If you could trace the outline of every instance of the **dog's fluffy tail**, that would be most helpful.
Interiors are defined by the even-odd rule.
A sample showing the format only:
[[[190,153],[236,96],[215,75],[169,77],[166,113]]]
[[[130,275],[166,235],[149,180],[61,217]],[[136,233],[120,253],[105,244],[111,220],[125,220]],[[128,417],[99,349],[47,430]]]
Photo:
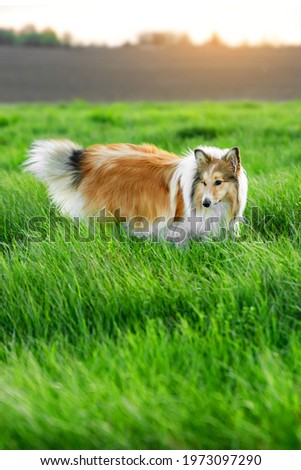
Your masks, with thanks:
[[[28,152],[28,159],[24,162],[25,170],[33,174],[47,185],[48,191],[52,199],[60,208],[63,212],[72,216],[81,216],[84,204],[84,199],[79,188],[82,176],[81,169],[81,164],[85,150],[78,145],[68,140],[36,140],[32,145]]]

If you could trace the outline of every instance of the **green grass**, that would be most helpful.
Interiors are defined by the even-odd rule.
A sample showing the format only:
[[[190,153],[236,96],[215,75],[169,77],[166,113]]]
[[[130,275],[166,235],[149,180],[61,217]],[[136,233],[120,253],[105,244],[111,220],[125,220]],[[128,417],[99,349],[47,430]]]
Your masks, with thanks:
[[[0,373],[0,448],[5,449],[163,448],[248,449],[298,449],[301,444],[301,375],[300,236],[301,102],[271,103],[136,104],[92,105],[79,101],[72,104],[0,106],[1,258]],[[73,230],[67,242],[64,223],[58,221],[56,231],[49,237],[49,203],[44,186],[19,168],[32,139],[69,137],[84,146],[99,142],[150,142],[179,154],[199,143],[224,147],[239,145],[250,183],[249,200],[245,216],[251,221],[243,230],[241,241],[208,242],[204,244],[192,242],[180,250],[167,243],[137,242],[96,229],[94,239],[83,243]],[[32,217],[44,217],[37,232],[32,224]],[[87,235],[87,227],[81,226],[81,235]],[[39,232],[43,241],[33,241]]]

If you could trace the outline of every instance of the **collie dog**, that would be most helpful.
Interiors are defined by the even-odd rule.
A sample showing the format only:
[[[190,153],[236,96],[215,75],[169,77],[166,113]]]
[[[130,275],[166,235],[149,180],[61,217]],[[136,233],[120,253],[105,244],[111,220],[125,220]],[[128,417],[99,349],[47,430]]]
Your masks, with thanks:
[[[231,229],[232,221],[241,219],[246,205],[248,181],[241,163],[239,148],[223,149],[201,146],[193,150],[189,150],[183,158],[148,144],[139,145],[127,144],[93,145],[85,149],[67,140],[40,140],[34,142],[28,153],[28,159],[24,164],[29,172],[35,175],[47,185],[50,197],[58,205],[62,212],[70,216],[84,218],[88,216],[113,216],[116,221],[124,222],[133,234],[142,224],[143,232],[156,236],[163,233],[165,237],[180,241],[188,237],[218,234],[221,228]]]

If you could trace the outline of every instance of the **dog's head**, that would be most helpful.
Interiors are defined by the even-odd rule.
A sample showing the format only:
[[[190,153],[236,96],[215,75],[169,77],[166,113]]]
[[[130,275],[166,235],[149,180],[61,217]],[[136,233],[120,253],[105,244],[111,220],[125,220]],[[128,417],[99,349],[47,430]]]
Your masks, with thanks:
[[[225,152],[220,158],[217,158],[210,153],[210,148],[195,148],[194,153],[197,165],[197,171],[193,183],[191,196],[194,207],[198,210],[208,208],[212,208],[222,202],[227,202],[233,207],[237,200],[238,186],[238,178],[241,168],[240,152],[238,147],[234,147]]]

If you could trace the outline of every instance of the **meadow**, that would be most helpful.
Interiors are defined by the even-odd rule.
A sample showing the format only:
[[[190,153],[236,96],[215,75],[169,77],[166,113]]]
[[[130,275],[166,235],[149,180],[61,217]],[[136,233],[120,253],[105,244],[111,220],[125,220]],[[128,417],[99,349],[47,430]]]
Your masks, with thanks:
[[[52,105],[36,104],[0,105],[1,277],[0,354],[0,449],[298,449],[301,445],[301,369],[300,240],[301,102],[271,103],[243,102],[221,103],[148,103],[97,105],[77,101]],[[44,186],[20,167],[27,149],[33,139],[46,138],[69,138],[85,146],[95,143],[126,142],[136,143],[149,142],[180,155],[199,144],[227,147],[238,145],[249,177],[249,198],[245,215],[248,221],[238,239],[204,243],[192,242],[180,249],[166,242],[155,243],[124,238],[114,234],[114,228],[94,230],[92,237],[87,237],[87,226],[81,225],[78,232],[66,221],[54,214]]]

